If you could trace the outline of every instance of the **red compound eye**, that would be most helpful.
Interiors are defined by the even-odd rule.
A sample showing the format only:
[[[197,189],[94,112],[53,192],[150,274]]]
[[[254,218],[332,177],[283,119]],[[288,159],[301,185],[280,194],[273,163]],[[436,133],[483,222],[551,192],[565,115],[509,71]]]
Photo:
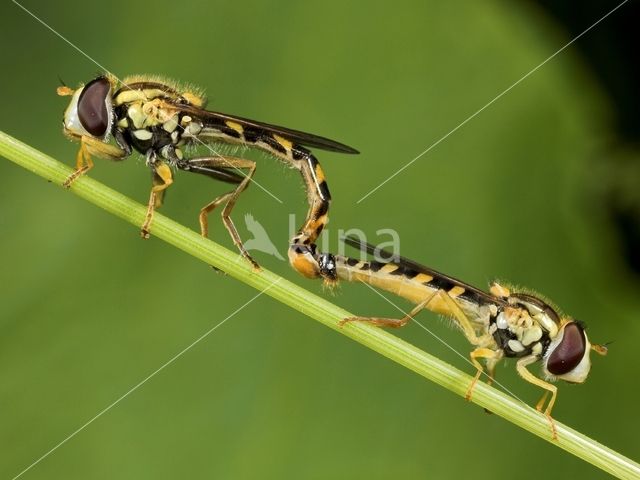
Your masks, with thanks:
[[[561,341],[550,355],[547,362],[547,368],[549,372],[555,375],[563,375],[573,370],[580,362],[584,355],[586,347],[586,343],[584,331],[582,327],[573,321],[564,327],[564,333]]]
[[[87,132],[96,137],[103,137],[108,127],[109,119],[109,114],[106,103],[106,98],[110,90],[110,84],[107,79],[100,77],[88,83],[82,91],[78,100],[78,116],[81,123]]]

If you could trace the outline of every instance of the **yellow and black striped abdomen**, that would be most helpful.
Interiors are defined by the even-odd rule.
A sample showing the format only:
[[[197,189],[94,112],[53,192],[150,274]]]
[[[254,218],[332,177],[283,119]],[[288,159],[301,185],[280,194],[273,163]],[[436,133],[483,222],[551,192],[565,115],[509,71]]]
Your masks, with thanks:
[[[347,257],[335,256],[337,278],[348,281],[360,281],[402,297],[416,304],[431,299],[425,308],[439,314],[452,317],[451,304],[440,295],[435,294],[440,291],[445,292],[467,314],[472,314],[471,317],[478,317],[480,308],[484,304],[476,296],[474,291],[465,289],[462,285],[455,284],[445,277],[417,270],[392,262],[362,261]]]
[[[324,172],[316,157],[307,149],[277,134],[258,127],[215,117],[204,117],[202,131],[198,134],[199,138],[209,138],[213,140],[242,144],[255,147],[269,153],[300,172],[306,187],[307,199],[309,205],[304,224],[300,228],[298,232],[290,241],[289,259],[293,268],[307,278],[316,278],[321,274],[316,261],[313,257],[315,253],[315,243],[327,223],[331,197],[329,189]]]

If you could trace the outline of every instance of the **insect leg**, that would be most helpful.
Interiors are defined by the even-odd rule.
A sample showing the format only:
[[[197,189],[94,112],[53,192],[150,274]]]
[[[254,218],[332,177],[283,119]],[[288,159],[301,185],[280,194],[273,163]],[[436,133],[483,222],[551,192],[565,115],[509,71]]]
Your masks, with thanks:
[[[63,188],[69,188],[76,179],[90,170],[94,166],[91,155],[113,160],[121,160],[130,154],[131,150],[117,146],[111,145],[94,138],[83,135],[80,139],[80,148],[76,157],[76,169],[63,183]]]
[[[471,322],[460,306],[448,292],[444,290],[438,290],[439,295],[437,296],[446,304],[447,310],[447,315],[455,319],[466,337],[472,345],[477,346],[481,345],[487,341],[487,335],[478,336]]]
[[[259,270],[260,266],[251,256],[245,248],[238,232],[230,215],[240,194],[247,188],[256,170],[256,163],[250,160],[234,157],[200,157],[178,162],[177,167],[184,170],[207,175],[229,183],[238,183],[237,187],[232,191],[219,196],[201,209],[199,217],[202,236],[208,237],[208,214],[224,202],[224,207],[221,213],[222,220],[234,243],[243,257],[251,263],[255,269]],[[226,169],[247,169],[247,174],[243,177]]]
[[[349,317],[341,321],[341,324],[354,321],[365,322],[379,326],[396,328],[404,326],[416,313],[425,308],[454,318],[461,327],[463,331],[472,344],[477,345],[482,343],[484,337],[477,337],[471,323],[457,303],[450,296],[446,291],[440,289],[432,292],[427,298],[421,302],[407,315],[401,319],[394,319],[374,317]],[[441,301],[436,306],[431,303],[437,300]],[[446,304],[443,307],[442,303]]]
[[[84,139],[86,137],[82,137],[80,144],[80,148],[77,153],[76,158],[76,170],[72,174],[67,177],[63,183],[63,188],[70,188],[71,184],[80,176],[84,174],[90,170],[94,165],[90,155],[89,155]]]
[[[368,323],[375,326],[384,327],[399,328],[404,326],[423,309],[424,309],[436,294],[437,291],[433,293],[426,299],[418,304],[405,316],[399,319],[376,317],[363,317],[357,316],[344,318],[339,322],[339,326],[342,326],[347,323],[356,322]]]
[[[173,176],[170,168],[164,161],[156,160],[151,164],[153,172],[153,185],[151,191],[145,220],[141,228],[141,237],[148,240],[150,233],[150,228],[153,218],[155,208],[161,207],[164,190],[170,186],[173,182]]]
[[[485,367],[488,375],[487,385],[491,386],[495,379],[495,371],[496,367],[499,362],[503,357],[503,353],[504,352],[500,351],[500,355],[497,355],[493,357],[486,359]]]
[[[482,364],[478,360],[478,358],[483,358],[487,360],[487,368],[489,379],[487,383],[488,385],[492,384],[495,371],[495,364],[501,359],[503,355],[502,351],[495,351],[488,348],[481,347],[474,350],[470,353],[471,361],[477,369],[477,371],[465,395],[465,400],[471,400],[473,391],[479,379],[484,371]]]
[[[536,410],[541,411],[543,406],[545,403],[547,399],[549,392],[550,391],[545,390],[545,391],[540,399],[536,405]]]
[[[490,339],[490,335],[488,334],[478,336],[473,326],[459,305],[451,295],[446,291],[440,290],[440,296],[447,306],[449,316],[453,316],[462,330],[469,342],[478,347],[470,353],[471,361],[477,369],[477,371],[465,395],[466,401],[471,399],[473,390],[484,370],[482,364],[476,359],[481,358],[486,359],[487,374],[489,378],[486,384],[491,385],[493,382],[496,364],[502,359],[504,353],[500,350],[493,350],[489,348],[482,347],[479,345],[486,345]]]
[[[551,398],[544,412],[550,423],[552,432],[552,438],[557,440],[557,432],[554,421],[551,416],[551,412],[557,396],[557,387],[535,376],[527,370],[527,366],[535,362],[539,359],[537,355],[529,355],[518,360],[516,368],[519,375],[525,380],[546,390],[543,397],[536,406],[537,410],[541,412],[548,393],[551,393]]]
[[[199,222],[201,231],[201,235],[206,238],[210,237],[209,236],[208,219],[208,214],[216,208],[220,204],[229,200],[233,192],[227,192],[227,193],[220,195],[208,204],[201,208],[199,215]],[[230,233],[233,239],[234,238],[233,234]],[[235,238],[234,241],[235,244]]]

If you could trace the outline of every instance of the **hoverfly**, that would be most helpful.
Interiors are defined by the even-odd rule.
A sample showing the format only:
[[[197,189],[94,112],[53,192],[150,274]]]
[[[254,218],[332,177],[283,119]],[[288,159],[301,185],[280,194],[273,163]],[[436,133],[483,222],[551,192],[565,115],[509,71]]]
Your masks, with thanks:
[[[221,181],[238,185],[235,189],[217,197],[200,210],[199,221],[202,236],[208,236],[208,214],[219,205],[223,204],[222,221],[242,255],[257,268],[259,267],[246,250],[230,216],[238,196],[248,185],[256,169],[255,161],[216,154],[188,159],[184,152],[188,147],[219,142],[253,147],[265,151],[300,171],[306,185],[309,208],[305,223],[291,241],[289,256],[291,265],[306,277],[318,276],[314,242],[327,222],[329,205],[331,197],[323,171],[314,155],[304,146],[348,154],[358,153],[355,149],[320,136],[205,109],[206,97],[199,91],[181,87],[176,83],[143,76],[133,76],[120,81],[111,74],[99,76],[85,85],[73,90],[65,86],[58,88],[58,95],[71,96],[71,101],[64,114],[64,132],[70,139],[81,141],[76,160],[76,169],[63,184],[68,188],[80,176],[93,168],[92,156],[115,160],[123,160],[135,150],[145,156],[147,165],[152,171],[152,187],[145,219],[141,229],[142,238],[148,238],[155,209],[161,206],[165,190],[172,184],[174,169],[202,174]]]
[[[424,308],[452,319],[475,348],[469,356],[477,372],[466,393],[466,400],[471,399],[473,390],[484,369],[479,360],[485,359],[489,385],[494,381],[496,364],[505,357],[517,358],[516,370],[524,380],[546,390],[535,408],[541,412],[550,392],[551,396],[544,412],[550,422],[554,439],[557,435],[551,414],[557,395],[557,387],[549,382],[559,379],[572,383],[584,383],[590,371],[590,349],[603,356],[608,352],[605,345],[590,344],[583,323],[563,315],[538,295],[529,292],[515,291],[494,282],[488,293],[408,259],[390,254],[354,237],[345,237],[344,243],[378,257],[382,256],[389,261],[361,261],[353,258],[329,254],[318,254],[318,265],[327,279],[365,282],[374,287],[389,291],[417,304],[407,315],[400,319],[369,317],[351,317],[344,319],[342,323],[357,321],[385,327],[403,327]],[[545,381],[531,373],[526,367],[540,360]]]

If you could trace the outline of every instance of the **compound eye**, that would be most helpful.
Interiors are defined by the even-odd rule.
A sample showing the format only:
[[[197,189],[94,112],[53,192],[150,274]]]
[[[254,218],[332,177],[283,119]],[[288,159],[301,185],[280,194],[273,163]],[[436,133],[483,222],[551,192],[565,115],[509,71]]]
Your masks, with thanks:
[[[548,358],[547,367],[548,371],[554,375],[563,375],[573,370],[581,361],[584,355],[586,347],[586,343],[584,331],[582,327],[576,323],[572,322],[567,324],[564,329],[563,337],[561,341]]]
[[[108,80],[104,78],[97,78],[86,85],[83,89],[78,100],[78,115],[80,122],[87,132],[96,137],[103,137],[107,130],[109,122],[109,112],[106,103],[106,98],[110,90],[110,84]]]

